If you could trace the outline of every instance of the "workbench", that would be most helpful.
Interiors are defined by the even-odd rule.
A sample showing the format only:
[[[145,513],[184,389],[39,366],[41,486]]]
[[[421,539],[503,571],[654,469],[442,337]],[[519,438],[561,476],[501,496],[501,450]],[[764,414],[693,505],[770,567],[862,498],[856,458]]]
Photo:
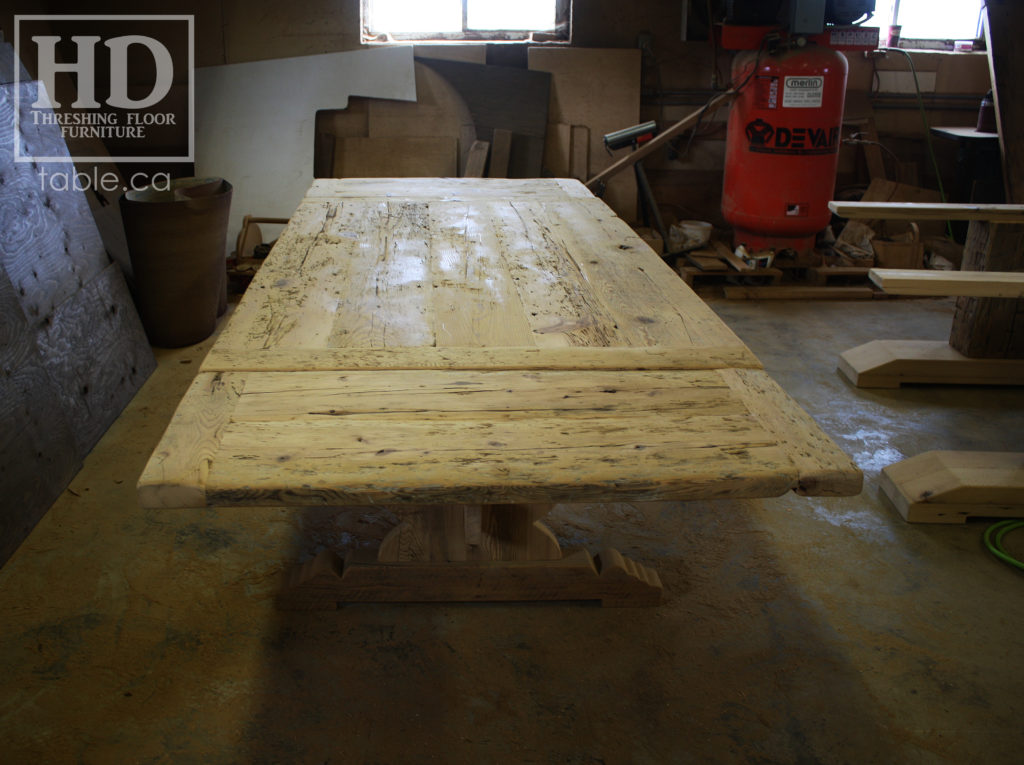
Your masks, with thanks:
[[[581,184],[572,180],[422,179],[319,180],[314,183],[211,350],[139,481],[139,502],[148,508],[296,506],[386,506],[403,517],[375,553],[326,551],[298,568],[280,602],[290,608],[331,608],[348,601],[598,600],[607,605],[649,605],[658,601],[662,587],[656,572],[613,551],[565,553],[541,519],[555,503],[632,502],[778,496],[791,490],[810,495],[852,495],[861,490],[862,473],[765,372],[757,358],[631,229]]]

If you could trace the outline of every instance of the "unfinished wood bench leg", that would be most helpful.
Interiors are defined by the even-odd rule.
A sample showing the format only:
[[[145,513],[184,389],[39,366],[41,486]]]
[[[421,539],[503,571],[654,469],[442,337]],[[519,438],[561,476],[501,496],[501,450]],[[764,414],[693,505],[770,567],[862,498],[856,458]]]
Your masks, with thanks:
[[[884,494],[907,522],[922,523],[964,523],[968,517],[1024,517],[1024,452],[929,451],[885,467],[880,475],[880,485]]]
[[[609,548],[596,557],[582,550],[564,556],[553,533],[539,520],[551,509],[551,505],[504,504],[500,505],[451,505],[431,507],[407,515],[383,540],[378,552],[356,550],[342,559],[332,551],[324,551],[292,572],[289,583],[278,599],[279,608],[290,610],[332,610],[347,602],[460,602],[565,600],[599,601],[606,606],[650,606],[659,603],[662,586],[657,573]]]
[[[1024,385],[1024,359],[968,358],[943,341],[893,340],[877,340],[845,351],[840,355],[838,368],[855,386],[863,388],[896,388],[909,383],[1003,385]]]

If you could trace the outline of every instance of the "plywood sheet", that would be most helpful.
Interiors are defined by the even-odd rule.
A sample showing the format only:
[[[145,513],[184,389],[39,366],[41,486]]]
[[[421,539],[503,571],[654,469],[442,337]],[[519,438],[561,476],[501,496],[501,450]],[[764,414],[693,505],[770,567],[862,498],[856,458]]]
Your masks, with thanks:
[[[313,178],[314,117],[318,110],[345,108],[351,95],[409,100],[416,98],[411,47],[390,47],[199,68],[196,72],[196,175],[225,177],[234,187],[227,242],[233,242],[245,213],[287,218],[299,203]]]
[[[529,66],[531,70],[550,72],[552,76],[551,95],[548,119],[549,123],[587,126],[590,136],[590,172],[595,174],[615,161],[605,151],[601,137],[607,133],[637,124],[640,120],[640,51],[627,49],[543,48],[529,48]],[[636,183],[633,173],[625,172],[610,180],[603,198],[615,212],[629,223],[636,220]]]
[[[408,177],[451,177],[457,175],[458,159],[458,141],[451,137],[402,137],[398,138],[341,138],[336,141],[334,160],[334,177],[367,178]]]
[[[10,556],[75,474],[80,466],[80,455],[56,390],[39,355],[35,333],[22,312],[16,291],[0,265],[0,371],[0,455],[0,494],[4,510],[0,515],[0,566]]]
[[[75,171],[72,163],[50,163],[14,162],[15,140],[21,142],[25,155],[69,156],[58,127],[51,125],[35,125],[31,119],[19,119],[19,135],[14,134],[15,114],[14,85],[2,85],[0,89],[0,168],[4,174],[0,188],[0,261],[16,290],[26,317],[34,325],[38,325],[60,304],[101,271],[109,261],[83,192],[65,188],[61,178]],[[32,81],[20,84],[22,105],[26,106],[36,99],[38,84]],[[57,188],[51,186],[55,177]]]
[[[476,129],[476,138],[491,143],[495,129],[506,129],[512,133],[508,175],[514,178],[539,177],[541,173],[551,78],[548,74],[509,67],[487,66],[462,62],[424,59],[423,62],[444,77],[461,97],[468,108]]]

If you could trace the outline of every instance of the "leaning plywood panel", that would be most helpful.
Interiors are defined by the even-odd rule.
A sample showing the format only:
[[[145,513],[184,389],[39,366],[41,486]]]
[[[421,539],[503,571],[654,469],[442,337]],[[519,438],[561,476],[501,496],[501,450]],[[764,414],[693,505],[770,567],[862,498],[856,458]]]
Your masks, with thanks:
[[[80,465],[79,453],[56,391],[39,354],[34,333],[22,312],[16,291],[0,266],[0,496],[4,510],[0,515],[0,566],[6,561],[71,479]]]
[[[232,243],[246,213],[287,218],[297,206],[313,178],[313,155],[316,111],[326,109],[345,109],[350,95],[407,100],[416,100],[412,47],[392,47],[198,68],[196,72],[196,175],[223,177],[233,184],[234,194],[227,240]]]
[[[120,271],[116,264],[112,264],[55,310],[46,327],[38,336],[39,347],[46,367],[58,388],[62,409],[66,412],[82,456],[89,452],[156,366],[154,358]]]
[[[551,95],[548,118],[550,130],[557,124],[589,127],[590,172],[596,173],[612,164],[613,160],[604,149],[602,135],[639,123],[641,52],[637,49],[529,48],[529,68],[552,73]],[[628,222],[635,220],[637,191],[634,174],[629,172],[620,174],[609,181],[603,199],[617,214]]]
[[[69,156],[59,129],[56,125],[37,125],[30,119],[18,119],[15,132],[15,85],[0,86],[0,167],[3,181],[0,185],[0,262],[15,288],[28,321],[37,327],[60,304],[106,267],[109,261],[83,193],[66,187],[75,170],[72,163],[16,162],[14,158],[15,141],[19,144],[20,156]],[[23,107],[37,99],[37,82],[20,84],[20,101]]]
[[[119,267],[108,258],[82,191],[69,184],[76,168],[69,162],[36,163],[32,156],[69,156],[58,126],[19,120],[15,131],[14,86],[0,86],[0,273],[3,286],[0,302],[0,353],[2,364],[0,460],[4,502],[0,506],[0,553],[11,553],[72,477],[78,464],[120,412],[155,365]],[[21,103],[34,101],[37,84],[21,84]],[[15,146],[28,161],[15,162]]]

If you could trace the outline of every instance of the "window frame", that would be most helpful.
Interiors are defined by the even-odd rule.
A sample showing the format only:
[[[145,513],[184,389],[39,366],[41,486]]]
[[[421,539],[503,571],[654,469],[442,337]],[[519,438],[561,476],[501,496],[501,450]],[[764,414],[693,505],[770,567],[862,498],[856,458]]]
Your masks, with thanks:
[[[366,44],[427,43],[431,42],[452,43],[464,42],[469,43],[512,42],[534,43],[571,42],[572,0],[554,0],[556,15],[555,28],[550,30],[475,30],[467,28],[468,0],[461,0],[462,10],[462,32],[395,33],[387,30],[372,30],[368,23],[372,0],[360,0],[360,21],[361,43]]]

